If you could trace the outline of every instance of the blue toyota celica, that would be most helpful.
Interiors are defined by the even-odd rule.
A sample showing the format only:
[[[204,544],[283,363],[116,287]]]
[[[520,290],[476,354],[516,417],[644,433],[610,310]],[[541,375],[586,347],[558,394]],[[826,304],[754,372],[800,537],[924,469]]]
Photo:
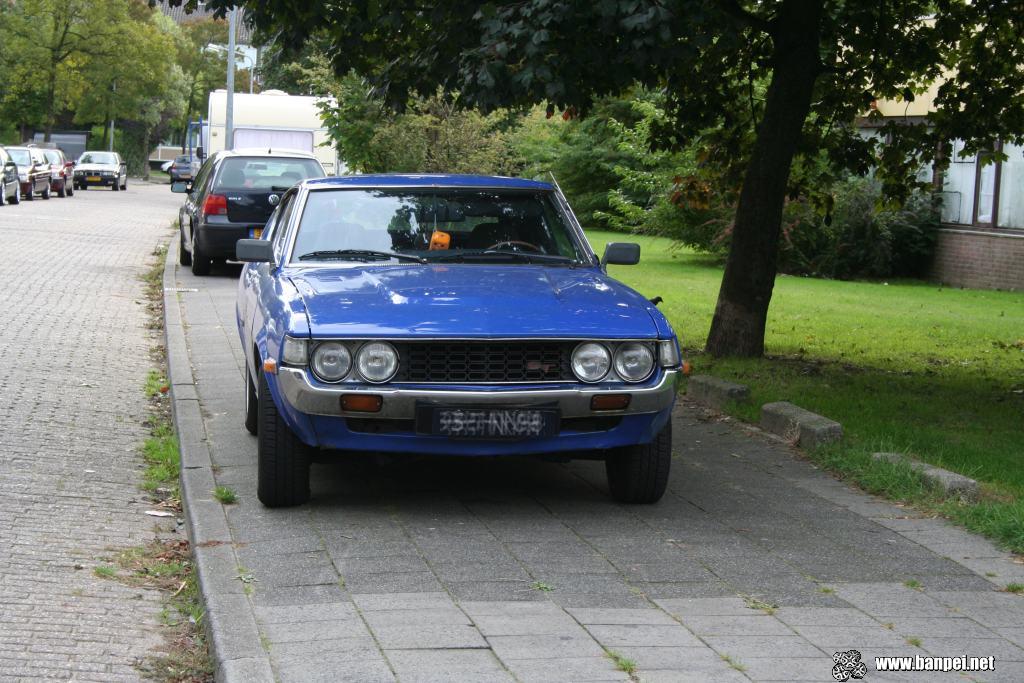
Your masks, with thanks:
[[[266,506],[289,506],[308,501],[311,457],[315,449],[331,449],[340,457],[353,451],[477,456],[534,455],[605,460],[610,493],[622,502],[653,503],[664,494],[671,461],[671,413],[681,366],[678,342],[668,322],[650,301],[606,274],[606,264],[637,264],[637,244],[608,243],[602,258],[595,255],[559,189],[549,183],[499,177],[456,175],[363,175],[302,181],[282,196],[260,239],[239,240],[236,257],[246,263],[240,279],[236,316],[246,359],[246,428],[258,438],[258,497]]]

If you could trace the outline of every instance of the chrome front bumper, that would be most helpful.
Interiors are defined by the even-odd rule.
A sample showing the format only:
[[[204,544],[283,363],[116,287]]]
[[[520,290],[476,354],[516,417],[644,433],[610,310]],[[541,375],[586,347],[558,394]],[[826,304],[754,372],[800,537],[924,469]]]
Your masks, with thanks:
[[[288,403],[300,412],[315,415],[392,419],[414,419],[416,403],[453,404],[463,406],[491,406],[537,404],[557,404],[563,418],[657,413],[671,406],[677,390],[679,372],[674,370],[665,371],[657,385],[635,388],[625,385],[612,388],[583,385],[571,388],[515,390],[473,391],[441,389],[407,389],[386,386],[350,386],[324,387],[311,385],[305,370],[280,366],[277,373],[277,384]],[[382,409],[376,413],[342,411],[340,396],[359,393],[378,395],[383,398]],[[629,407],[623,410],[594,412],[590,407],[593,396],[607,394],[631,394]]]

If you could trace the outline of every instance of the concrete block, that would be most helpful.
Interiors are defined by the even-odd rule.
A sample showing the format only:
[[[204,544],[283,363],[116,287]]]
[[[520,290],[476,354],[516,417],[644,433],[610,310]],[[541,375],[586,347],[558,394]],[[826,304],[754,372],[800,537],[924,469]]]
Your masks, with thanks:
[[[843,434],[842,427],[839,423],[788,402],[775,402],[762,405],[761,424],[763,429],[787,439],[804,448],[814,448],[840,440]]]
[[[729,402],[736,401],[740,402],[749,400],[750,392],[747,386],[731,382],[708,375],[697,375],[690,378],[687,385],[687,397],[697,403],[719,410],[725,407]]]
[[[912,469],[920,473],[928,483],[949,496],[956,496],[966,501],[971,502],[978,500],[980,494],[978,482],[963,475],[915,460],[900,453],[889,453],[879,452],[872,455],[875,460],[906,464]]]

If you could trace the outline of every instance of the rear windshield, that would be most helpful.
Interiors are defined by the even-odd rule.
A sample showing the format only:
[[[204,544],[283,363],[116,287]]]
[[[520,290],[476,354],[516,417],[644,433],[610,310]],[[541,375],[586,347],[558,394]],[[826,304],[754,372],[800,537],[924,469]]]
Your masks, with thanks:
[[[184,155],[180,155],[175,158],[175,163],[187,163],[191,162],[189,157]]]
[[[52,163],[57,164],[61,163],[60,154],[59,152],[53,150],[49,150],[44,152],[44,154],[47,160]]]
[[[234,189],[243,189],[286,190],[304,179],[324,177],[325,174],[320,164],[314,159],[274,157],[231,157],[223,161],[213,190]]]
[[[13,161],[20,166],[26,166],[31,165],[30,153],[26,150],[8,150]]]
[[[84,164],[118,164],[116,155],[113,153],[95,152],[88,152],[80,156],[79,163]]]

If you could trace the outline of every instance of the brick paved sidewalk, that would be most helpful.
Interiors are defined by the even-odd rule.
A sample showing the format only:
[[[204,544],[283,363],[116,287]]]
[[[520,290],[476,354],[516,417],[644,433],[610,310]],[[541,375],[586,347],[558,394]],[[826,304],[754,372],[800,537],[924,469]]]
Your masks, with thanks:
[[[137,450],[146,433],[142,423],[146,416],[142,386],[151,362],[152,333],[148,329],[140,275],[144,273],[155,246],[166,241],[180,199],[163,187],[130,183],[127,193],[76,192],[74,197],[0,207],[0,237],[5,245],[0,265],[0,681],[45,678],[105,681],[138,680],[134,662],[162,642],[153,627],[159,623],[160,598],[155,592],[127,587],[92,574],[109,549],[142,544],[153,537],[154,518],[142,515],[147,507],[139,490],[141,460]]]
[[[995,655],[997,671],[978,680],[1024,681],[1024,599],[996,590],[1012,581],[1024,581],[1024,567],[983,539],[850,489],[806,462],[777,441],[683,405],[675,414],[676,456],[668,494],[658,506],[624,506],[609,501],[601,463],[550,464],[526,460],[421,459],[377,467],[355,457],[313,466],[311,503],[295,509],[267,510],[257,502],[255,440],[243,429],[243,360],[233,318],[238,267],[226,267],[203,279],[178,270],[175,284],[198,290],[177,296],[187,335],[191,372],[181,395],[198,397],[202,423],[189,425],[207,456],[208,475],[239,493],[239,503],[217,508],[218,526],[231,542],[208,568],[207,593],[225,612],[217,658],[226,680],[274,676],[281,681],[624,681],[631,677],[615,667],[610,652],[636,661],[635,681],[831,680],[832,653],[858,648],[869,666],[867,680],[968,680],[957,674],[885,674],[874,671],[875,655]],[[253,625],[249,640],[230,630],[235,621]]]

